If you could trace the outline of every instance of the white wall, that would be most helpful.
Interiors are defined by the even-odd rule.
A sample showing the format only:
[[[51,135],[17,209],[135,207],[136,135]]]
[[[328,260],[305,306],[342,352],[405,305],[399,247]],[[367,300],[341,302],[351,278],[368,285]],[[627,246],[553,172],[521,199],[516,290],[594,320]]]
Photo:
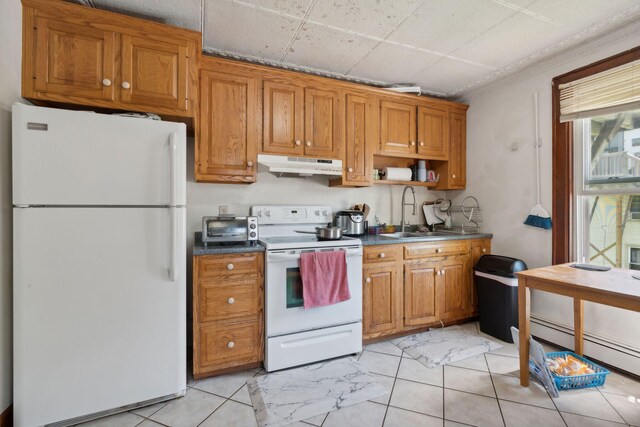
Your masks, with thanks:
[[[563,54],[534,65],[490,85],[468,93],[461,99],[471,104],[468,113],[467,164],[467,190],[457,195],[458,199],[468,194],[476,195],[485,211],[485,228],[494,233],[493,252],[522,259],[532,268],[551,265],[551,231],[525,226],[523,222],[535,204],[535,169],[533,92],[539,92],[540,132],[542,143],[541,161],[542,183],[542,204],[551,215],[552,145],[551,81],[553,77],[640,45],[640,23],[636,23],[599,39],[586,43]],[[617,309],[598,309],[593,303],[585,307],[585,331],[612,338],[640,350],[640,314]],[[565,298],[536,292],[532,299],[532,314],[572,328],[572,303]]]
[[[0,414],[12,403],[12,321],[12,219],[11,196],[11,106],[16,100],[20,99],[21,65],[21,3],[17,0],[0,1],[0,39],[2,43],[2,55],[0,55],[0,243],[0,368]]]

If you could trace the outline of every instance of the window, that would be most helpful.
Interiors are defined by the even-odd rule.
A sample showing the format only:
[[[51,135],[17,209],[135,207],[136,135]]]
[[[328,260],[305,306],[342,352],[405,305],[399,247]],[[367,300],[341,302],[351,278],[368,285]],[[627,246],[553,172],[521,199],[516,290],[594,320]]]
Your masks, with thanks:
[[[640,137],[640,110],[632,110],[578,120],[574,120],[575,163],[576,167],[575,186],[577,212],[576,231],[578,260],[615,267],[640,269],[640,224],[635,221],[640,218],[640,149],[634,149],[633,140]]]
[[[632,269],[636,270],[640,270],[640,248],[630,248],[629,260],[629,268]]]

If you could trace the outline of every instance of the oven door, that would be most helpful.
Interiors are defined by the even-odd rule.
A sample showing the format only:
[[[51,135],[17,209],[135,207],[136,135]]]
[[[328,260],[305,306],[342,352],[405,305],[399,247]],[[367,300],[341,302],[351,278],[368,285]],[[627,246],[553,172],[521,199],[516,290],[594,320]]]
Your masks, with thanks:
[[[271,337],[309,330],[361,321],[362,317],[362,247],[342,247],[340,248],[319,248],[276,251],[267,252],[266,271],[266,331],[267,337]],[[327,306],[304,309],[302,295],[302,283],[299,265],[300,253],[306,252],[335,251],[346,250],[347,275],[351,298],[346,301]]]

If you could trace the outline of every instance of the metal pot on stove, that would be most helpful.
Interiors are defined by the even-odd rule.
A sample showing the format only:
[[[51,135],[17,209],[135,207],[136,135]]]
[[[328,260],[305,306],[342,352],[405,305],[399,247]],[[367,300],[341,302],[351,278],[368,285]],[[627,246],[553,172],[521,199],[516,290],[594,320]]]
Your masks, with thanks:
[[[363,212],[356,210],[341,210],[336,213],[334,222],[336,226],[341,228],[343,230],[343,234],[347,236],[361,236],[366,233],[366,229],[365,225],[366,223]]]

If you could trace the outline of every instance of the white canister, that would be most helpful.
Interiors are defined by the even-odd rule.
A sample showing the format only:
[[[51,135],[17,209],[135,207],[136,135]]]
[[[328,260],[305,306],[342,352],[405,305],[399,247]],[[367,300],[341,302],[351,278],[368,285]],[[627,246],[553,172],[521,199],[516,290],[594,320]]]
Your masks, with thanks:
[[[422,182],[426,182],[427,180],[427,173],[426,169],[422,168],[419,168],[417,171],[417,181]]]

